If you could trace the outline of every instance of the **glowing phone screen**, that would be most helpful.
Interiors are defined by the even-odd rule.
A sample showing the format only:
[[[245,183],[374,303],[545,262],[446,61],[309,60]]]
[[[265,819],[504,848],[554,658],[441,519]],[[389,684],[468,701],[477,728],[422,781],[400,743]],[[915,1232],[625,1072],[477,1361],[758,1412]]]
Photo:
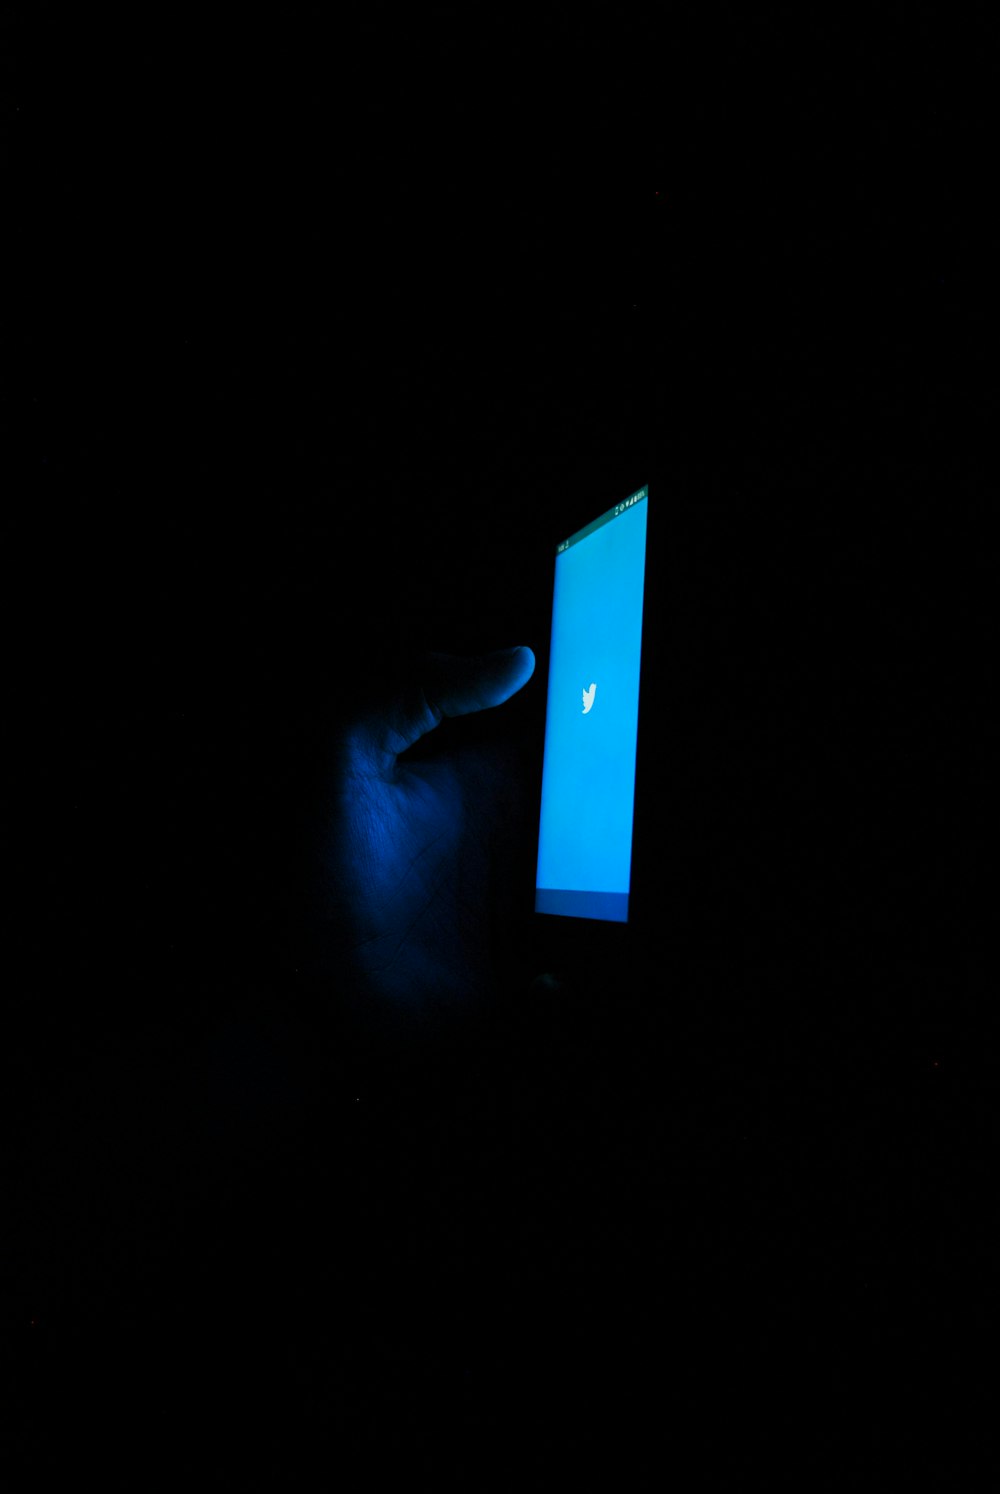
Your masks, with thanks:
[[[627,923],[630,894],[648,493],[644,486],[557,547],[544,749],[535,906],[536,912]]]

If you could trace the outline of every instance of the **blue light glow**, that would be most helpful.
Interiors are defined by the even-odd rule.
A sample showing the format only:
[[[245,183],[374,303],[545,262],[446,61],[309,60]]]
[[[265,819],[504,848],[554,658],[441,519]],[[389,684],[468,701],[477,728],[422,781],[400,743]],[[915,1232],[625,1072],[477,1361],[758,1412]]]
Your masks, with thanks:
[[[606,519],[558,549],[556,563],[536,892],[536,911],[626,922],[630,887],[647,509],[645,489],[639,499],[617,506]]]

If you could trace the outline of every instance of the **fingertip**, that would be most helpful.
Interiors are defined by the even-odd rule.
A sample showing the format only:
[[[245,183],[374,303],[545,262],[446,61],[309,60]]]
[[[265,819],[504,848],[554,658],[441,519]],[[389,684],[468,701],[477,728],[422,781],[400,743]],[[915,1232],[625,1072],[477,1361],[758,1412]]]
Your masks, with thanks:
[[[535,657],[531,648],[527,646],[519,646],[508,651],[511,667],[515,673],[518,681],[517,688],[521,688],[533,675],[535,668]]]
[[[479,662],[487,667],[482,679],[489,682],[489,687],[494,693],[494,699],[481,704],[501,704],[522,689],[534,672],[536,658],[528,646],[518,646],[493,651]]]
[[[535,666],[535,656],[532,649],[527,646],[515,646],[515,647],[501,651],[502,655],[509,658],[512,662],[516,660],[521,668],[527,672],[526,677],[533,673]]]

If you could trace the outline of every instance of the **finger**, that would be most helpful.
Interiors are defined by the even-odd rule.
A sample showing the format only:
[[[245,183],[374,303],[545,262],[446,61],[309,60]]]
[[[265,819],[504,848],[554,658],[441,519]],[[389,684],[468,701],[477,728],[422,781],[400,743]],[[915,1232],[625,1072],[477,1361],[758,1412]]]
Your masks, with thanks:
[[[468,657],[429,653],[423,660],[419,685],[399,700],[393,712],[386,739],[387,748],[397,755],[413,745],[443,720],[495,707],[503,703],[524,686],[534,672],[535,658],[530,647],[517,647],[480,656]]]
[[[526,647],[518,647],[475,657],[463,657],[439,654],[429,655],[424,690],[430,710],[439,718],[460,716],[500,705],[523,687],[534,672],[535,660],[532,650]]]

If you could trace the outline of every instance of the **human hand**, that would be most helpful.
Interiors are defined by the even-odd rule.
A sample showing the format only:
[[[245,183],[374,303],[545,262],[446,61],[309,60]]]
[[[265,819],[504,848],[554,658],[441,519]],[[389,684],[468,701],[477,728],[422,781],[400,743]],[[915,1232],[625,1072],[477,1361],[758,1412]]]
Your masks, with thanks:
[[[347,959],[363,1011],[379,1027],[415,1028],[444,1010],[469,1009],[489,988],[491,913],[498,892],[495,850],[518,799],[510,761],[497,745],[458,745],[438,753],[418,745],[445,720],[497,707],[522,688],[534,672],[534,655],[527,647],[472,658],[426,654],[409,675],[379,688],[366,708],[338,734],[323,834],[319,895],[326,963],[331,973]]]

